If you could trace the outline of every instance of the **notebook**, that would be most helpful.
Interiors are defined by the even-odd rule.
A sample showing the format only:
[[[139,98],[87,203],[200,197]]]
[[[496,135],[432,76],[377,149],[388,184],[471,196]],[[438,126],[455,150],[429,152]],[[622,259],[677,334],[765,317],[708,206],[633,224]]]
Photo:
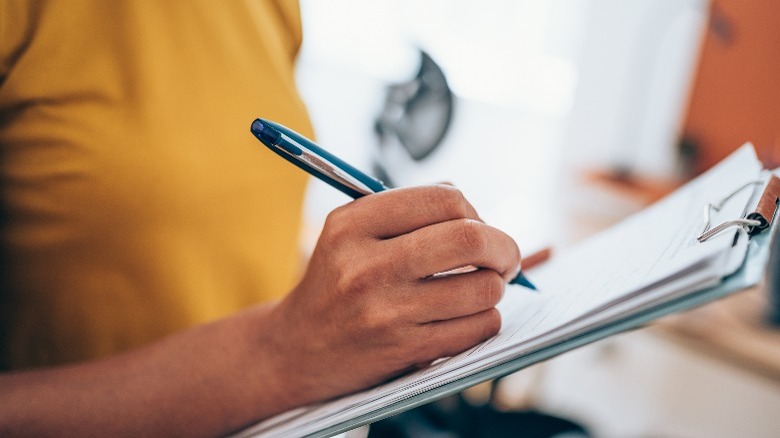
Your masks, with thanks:
[[[441,359],[429,367],[378,386],[330,401],[293,410],[261,422],[240,432],[235,436],[332,436],[460,391],[478,383],[499,377],[585,344],[644,324],[661,316],[689,308],[756,284],[760,281],[768,258],[768,242],[778,196],[777,177],[763,170],[752,146],[748,143],[713,168],[665,198],[613,227],[559,253],[548,262],[531,271],[540,293],[532,294],[509,285],[498,307],[502,316],[502,328],[496,336],[455,356]]]

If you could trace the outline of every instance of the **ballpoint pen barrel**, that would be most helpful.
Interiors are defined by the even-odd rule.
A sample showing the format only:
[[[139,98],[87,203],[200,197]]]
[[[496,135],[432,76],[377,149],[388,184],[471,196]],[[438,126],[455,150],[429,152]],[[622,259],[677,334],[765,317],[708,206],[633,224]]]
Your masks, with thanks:
[[[262,119],[257,119],[252,123],[251,131],[259,140],[280,156],[294,165],[324,181],[339,190],[355,199],[368,194],[384,191],[388,188],[380,181],[364,173],[325,150],[307,138],[284,126],[274,122]],[[520,273],[508,283],[520,285],[532,290],[538,289]],[[309,157],[309,161],[301,160],[304,155]],[[463,267],[469,270],[475,270],[475,267]],[[306,153],[300,148],[306,148]],[[323,169],[328,166],[329,170]]]

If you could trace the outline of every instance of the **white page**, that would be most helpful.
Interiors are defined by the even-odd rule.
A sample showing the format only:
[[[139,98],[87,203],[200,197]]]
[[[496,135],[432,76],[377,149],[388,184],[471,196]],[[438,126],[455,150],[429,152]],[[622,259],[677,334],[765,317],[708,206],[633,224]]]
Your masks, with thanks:
[[[499,307],[503,318],[502,329],[497,336],[478,346],[426,369],[400,378],[386,384],[321,405],[299,410],[296,414],[270,420],[245,431],[242,436],[260,433],[278,436],[310,434],[491,366],[498,361],[510,360],[596,321],[598,317],[588,316],[593,310],[619,304],[614,311],[604,312],[604,318],[611,318],[632,309],[631,301],[623,299],[637,292],[673,295],[680,291],[697,290],[721,279],[735,263],[724,263],[722,255],[732,250],[733,233],[726,233],[702,244],[695,240],[703,224],[702,210],[707,203],[714,203],[760,173],[760,166],[751,147],[744,146],[723,162],[669,197],[601,234],[563,253],[531,273],[541,293],[533,294],[517,286],[509,287]],[[732,199],[721,211],[721,217],[740,217],[750,194],[746,192]],[[685,277],[674,275],[687,269]],[[658,301],[657,295],[643,301]],[[641,306],[643,300],[639,298],[634,306]],[[740,257],[724,256],[731,261]]]

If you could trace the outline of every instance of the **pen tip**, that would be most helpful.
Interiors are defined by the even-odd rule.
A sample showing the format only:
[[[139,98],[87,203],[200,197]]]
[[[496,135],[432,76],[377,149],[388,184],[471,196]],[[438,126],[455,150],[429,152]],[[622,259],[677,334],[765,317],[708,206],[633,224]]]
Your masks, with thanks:
[[[530,282],[521,272],[513,279],[508,283],[510,284],[514,284],[518,285],[523,286],[534,291],[538,291],[537,287]]]

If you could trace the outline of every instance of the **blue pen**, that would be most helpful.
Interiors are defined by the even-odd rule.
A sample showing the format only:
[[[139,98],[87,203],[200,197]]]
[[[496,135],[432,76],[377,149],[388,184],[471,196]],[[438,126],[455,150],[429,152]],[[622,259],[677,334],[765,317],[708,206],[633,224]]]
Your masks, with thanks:
[[[251,124],[251,132],[265,145],[272,151],[291,163],[355,199],[370,194],[379,192],[388,189],[382,182],[364,173],[323,149],[307,138],[280,124],[270,121],[258,118]],[[509,282],[535,290],[537,289],[520,271],[515,278]],[[453,269],[447,273],[464,272],[470,267]]]

